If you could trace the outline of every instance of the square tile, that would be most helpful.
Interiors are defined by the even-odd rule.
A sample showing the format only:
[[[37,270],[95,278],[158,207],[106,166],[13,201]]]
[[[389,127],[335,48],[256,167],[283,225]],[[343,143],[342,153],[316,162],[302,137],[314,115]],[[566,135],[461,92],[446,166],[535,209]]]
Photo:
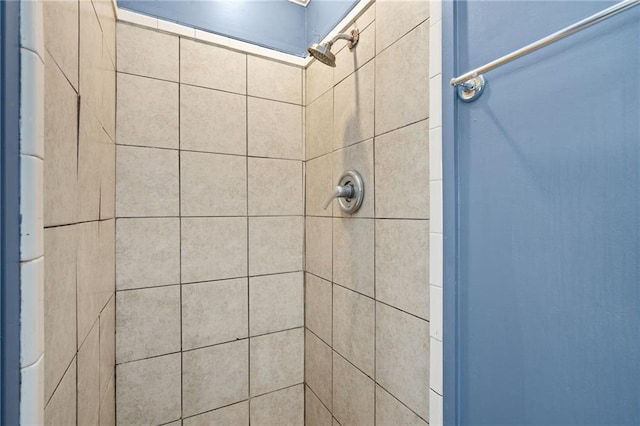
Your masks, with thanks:
[[[181,247],[182,283],[185,283],[246,276],[247,272],[247,218],[182,218]]]
[[[332,426],[332,416],[330,411],[324,406],[313,392],[307,387],[305,390],[305,424],[308,426]]]
[[[247,55],[220,47],[182,38],[180,45],[180,78],[182,83],[212,88],[246,95]]]
[[[99,420],[100,392],[100,383],[99,378],[100,368],[99,327],[97,321],[80,347],[77,356],[77,397],[78,395],[77,408],[78,424],[89,425],[93,425],[98,424]]]
[[[117,95],[116,91],[117,81],[117,75],[114,62],[111,58],[107,48],[106,34],[103,39],[102,79],[102,121],[104,129],[107,133],[113,142],[116,138],[116,107]],[[107,0],[99,0],[93,4],[103,3]]]
[[[77,406],[77,376],[76,359],[74,358],[71,364],[65,373],[57,388],[51,397],[51,399],[45,398],[48,401],[44,409],[44,422],[45,426],[73,425],[77,424],[76,418]]]
[[[99,147],[100,154],[102,161],[100,172],[100,208],[99,210],[100,220],[113,219],[115,216],[115,197],[116,175],[116,145],[110,140],[103,128],[102,137],[102,142]]]
[[[248,165],[249,215],[303,215],[303,195],[302,190],[303,178],[302,161],[253,158],[248,158]]]
[[[429,1],[408,1],[386,0],[381,0],[376,2],[376,51],[379,53],[393,43],[398,40],[419,24],[429,18]]]
[[[247,123],[246,96],[198,87],[189,86],[182,84],[180,88],[180,149],[210,152],[245,155],[247,151]]]
[[[117,292],[116,297],[116,360],[118,364],[122,363],[180,351],[181,347],[180,292],[180,286],[161,287]]]
[[[374,292],[374,219],[345,219],[334,218],[333,223],[333,279],[336,283],[373,298]]]
[[[248,308],[247,291],[248,283],[246,278],[219,281],[182,285],[182,343],[183,351],[235,340],[248,337]]]
[[[253,156],[279,158],[294,159],[302,160],[303,137],[303,126],[302,119],[303,111],[302,106],[256,98],[248,97],[248,153]],[[280,81],[280,78],[274,81]]]
[[[117,424],[125,425],[140,424],[163,424],[181,418],[181,354],[172,354],[118,365],[116,369],[116,388]]]
[[[305,250],[306,260],[305,267],[307,271],[324,278],[328,280],[332,280],[332,219],[306,216],[306,239]]]
[[[118,146],[116,152],[117,171],[116,180],[116,212],[119,217],[161,216],[177,216],[179,211],[179,191],[178,152],[171,150]]]
[[[246,157],[182,151],[180,155],[180,172],[181,216],[245,216],[247,209],[247,166]]]
[[[172,81],[178,81],[178,50],[179,38],[174,36],[120,22],[117,25],[117,63],[118,71],[122,72]]]
[[[250,364],[251,396],[257,396],[275,390],[302,383],[304,379],[304,333],[302,328],[250,338]]]
[[[373,425],[375,414],[375,385],[373,381],[337,354],[334,351],[333,360],[333,414],[340,424],[367,425]]]
[[[113,378],[108,384],[106,392],[102,397],[100,404],[100,414],[99,421],[101,426],[116,426],[116,418],[115,395],[115,368],[114,371]]]
[[[306,69],[306,75],[305,79],[306,89],[306,101],[307,105],[312,102],[327,91],[333,87],[333,69],[323,64],[316,60],[314,60]]]
[[[374,177],[374,148],[373,140],[369,140],[334,152],[332,157],[333,165],[333,177],[334,185],[337,185],[341,175],[346,171],[351,170],[357,171],[362,177],[364,184],[364,198],[361,206],[359,210],[352,214],[343,212],[339,205],[338,201],[334,199],[332,203],[334,216],[349,217],[374,217],[374,211],[375,190]]]
[[[429,322],[420,319],[383,304],[377,303],[376,310],[376,381],[417,414],[424,419],[429,418],[428,400],[429,384]]]
[[[376,299],[427,320],[429,319],[429,222],[413,220],[376,220]]]
[[[332,155],[328,154],[306,162],[305,176],[306,188],[305,193],[306,215],[313,216],[331,216],[332,208],[330,204],[325,210],[324,205],[326,200],[330,195],[337,184],[334,180],[332,174],[333,167],[332,160]]]
[[[409,425],[414,426],[427,426],[428,423],[415,414],[399,401],[378,385],[376,388],[376,425],[385,426]]]
[[[377,137],[375,144],[375,205],[377,217],[394,218],[408,218],[425,219],[429,218],[429,203],[430,199],[429,188],[426,184],[429,180],[429,156],[428,133],[428,120],[423,121]],[[413,183],[410,197],[400,189],[411,183]]]
[[[332,348],[322,341],[307,329],[305,341],[305,382],[313,391],[326,407],[332,407]]]
[[[306,274],[305,308],[306,326],[308,328],[327,343],[331,344],[332,340],[332,283],[310,274]]]
[[[43,7],[44,39],[46,50],[51,56],[47,55],[46,64],[46,68],[57,65],[73,87],[78,91],[79,31],[79,2],[53,1],[43,1]],[[55,65],[50,59],[55,60]]]
[[[45,390],[44,395],[46,402],[50,399],[56,387],[62,378],[76,352],[76,327],[77,323],[76,308],[76,257],[77,229],[74,225],[61,227],[47,228],[44,232],[44,242],[46,259],[44,277],[44,307],[45,311],[44,330],[46,354],[45,371]],[[75,378],[74,381],[74,396],[75,394]]]
[[[249,217],[249,275],[260,275],[277,273],[298,271],[302,270],[304,219],[304,217]]]
[[[333,138],[334,148],[344,147],[374,137],[374,110],[375,102],[374,98],[375,74],[375,61],[371,61],[334,87],[334,134]]]
[[[153,147],[177,149],[179,145],[179,125],[178,120],[179,92],[177,83],[170,82],[128,74],[118,73],[117,78],[117,143],[123,145],[129,145]]]
[[[304,385],[300,384],[292,387],[257,397],[251,400],[251,411],[250,416],[252,425],[258,425],[304,426]]]
[[[182,419],[182,426],[205,426],[218,425],[249,426],[249,404],[247,400],[239,403],[228,406],[188,418]]]
[[[304,326],[304,288],[302,271],[285,274],[271,275],[249,278],[250,333],[252,336]]]
[[[248,70],[247,71],[247,95],[276,100],[300,105],[302,102],[302,69],[298,67],[254,56],[249,55],[247,59]]]
[[[74,89],[54,62],[52,57],[47,54],[47,65],[45,69],[45,132],[44,147],[46,160],[44,164],[44,225],[48,226],[75,223],[77,216],[78,189],[77,176],[77,152],[78,148],[77,133],[77,95]],[[66,2],[60,2],[62,10],[67,7]],[[45,10],[51,8],[50,2],[46,2]]]
[[[306,107],[306,119],[305,123],[306,139],[306,158],[309,160],[331,152],[333,148],[333,99],[334,91],[330,90]]]
[[[248,340],[239,341],[190,351],[183,353],[183,416],[189,416],[207,411],[247,399],[248,395]],[[219,385],[224,382],[224,386]]]
[[[374,377],[375,327],[375,304],[374,300],[334,284],[333,293],[333,349],[369,376]]]
[[[376,58],[376,66],[375,133],[378,135],[424,119],[429,117],[429,85],[428,66],[429,22],[424,22],[396,43],[383,52],[379,53]],[[410,2],[390,2],[388,7],[393,8],[403,5],[423,4],[417,0]],[[384,2],[378,4],[377,11],[381,9]],[[377,28],[382,27],[380,20],[377,20]]]
[[[135,218],[133,219],[118,219],[116,225],[116,285],[118,290],[122,290],[165,285],[180,283],[180,218]]]

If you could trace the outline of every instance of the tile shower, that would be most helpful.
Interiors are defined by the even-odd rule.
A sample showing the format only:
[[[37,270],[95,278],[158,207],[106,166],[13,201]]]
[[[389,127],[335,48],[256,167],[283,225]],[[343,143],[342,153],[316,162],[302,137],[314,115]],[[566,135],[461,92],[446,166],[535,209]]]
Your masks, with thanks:
[[[88,197],[72,218],[50,206],[60,217],[45,234],[56,269],[46,275],[69,284],[96,277],[95,295],[68,286],[65,298],[48,308],[57,326],[46,329],[48,367],[46,423],[91,424],[95,410],[101,424],[239,425],[244,424],[372,425],[427,424],[429,417],[429,28],[429,3],[377,1],[351,24],[361,30],[359,46],[351,52],[342,41],[335,44],[336,69],[314,62],[306,69],[209,44],[189,37],[105,18],[94,9],[101,25],[84,35],[82,11],[49,6],[49,22],[71,22],[80,15],[80,33],[51,38],[49,52],[55,57],[56,75],[47,68],[47,79],[57,79],[55,99],[66,99],[70,108],[82,91],[82,39],[103,35],[103,66],[100,93],[90,81],[80,103],[100,105],[97,122],[90,119],[86,108],[79,108],[80,140],[97,141],[89,157],[80,144],[78,175],[70,176],[72,145],[54,162],[60,175],[50,197],[67,197],[63,184]],[[342,214],[336,201],[326,211],[321,207],[344,170],[359,170],[365,181],[365,202],[355,215]],[[77,292],[78,337],[87,341],[78,349],[57,335]],[[66,49],[80,38],[80,90],[75,82]],[[82,386],[96,382],[97,393],[85,393]],[[63,418],[73,403],[77,418]],[[78,3],[86,12],[91,2]]]

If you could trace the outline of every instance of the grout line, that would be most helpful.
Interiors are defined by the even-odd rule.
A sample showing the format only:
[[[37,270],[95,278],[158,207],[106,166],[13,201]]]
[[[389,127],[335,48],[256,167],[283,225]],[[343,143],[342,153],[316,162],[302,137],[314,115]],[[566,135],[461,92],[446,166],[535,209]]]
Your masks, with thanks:
[[[180,381],[181,385],[180,394],[180,419],[184,414],[184,372],[183,317],[183,298],[182,275],[182,175],[181,162],[182,158],[181,141],[181,84],[178,84],[178,98],[177,103],[178,125],[178,196],[179,234],[179,254],[180,306],[179,308],[180,312]],[[181,72],[181,38],[178,38],[178,81],[182,79]]]
[[[245,55],[245,85],[246,89],[245,100],[245,165],[246,225],[246,274],[250,277],[250,227],[248,214],[250,210],[249,201],[249,120],[248,72],[249,64],[248,55]],[[249,418],[248,420],[249,426],[251,426],[251,401],[252,397],[251,392],[251,306],[250,302],[251,288],[250,280],[247,278],[247,334],[248,338],[247,351],[247,368],[248,412]]]
[[[377,390],[376,381],[377,359],[377,291],[377,268],[376,247],[377,225],[378,221],[374,219],[373,228],[373,282],[374,286],[373,290],[374,296],[374,320],[373,337],[374,341],[373,354],[373,370],[374,392],[374,426],[377,424]],[[380,143],[375,136],[376,121],[375,116],[377,72],[374,65],[373,78],[373,102],[374,108],[373,119],[374,135],[372,151],[373,160],[372,171],[372,184],[374,189],[373,206],[373,216],[377,218],[376,203],[375,181],[376,169],[376,146]],[[376,45],[375,34],[374,37],[374,55],[372,61],[378,56],[375,53]]]

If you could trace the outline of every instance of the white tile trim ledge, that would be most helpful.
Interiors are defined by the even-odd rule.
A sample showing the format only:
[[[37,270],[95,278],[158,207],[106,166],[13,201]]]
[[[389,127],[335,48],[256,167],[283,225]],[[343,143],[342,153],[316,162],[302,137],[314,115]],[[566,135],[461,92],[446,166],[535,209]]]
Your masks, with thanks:
[[[44,425],[44,248],[43,193],[44,151],[44,46],[43,9],[42,0],[21,0],[21,37],[20,126],[20,154],[21,180],[20,184],[21,242],[21,283],[21,357],[20,420],[21,425]]]
[[[125,22],[166,32],[176,35],[210,43],[233,50],[282,62],[303,68],[308,67],[314,59],[309,56],[303,58],[227,37],[181,25],[172,22],[117,7],[114,0],[118,21]],[[374,0],[362,0],[346,15],[322,41],[327,41],[351,24],[355,19],[361,15]]]

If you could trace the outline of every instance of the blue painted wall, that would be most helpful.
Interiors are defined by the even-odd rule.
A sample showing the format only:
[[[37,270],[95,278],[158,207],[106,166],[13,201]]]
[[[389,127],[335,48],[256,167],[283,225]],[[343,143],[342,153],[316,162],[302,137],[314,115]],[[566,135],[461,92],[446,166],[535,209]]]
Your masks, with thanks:
[[[476,425],[640,425],[640,90],[635,82],[640,74],[640,6],[534,53],[486,74],[488,85],[480,100],[467,104],[454,100],[452,88],[444,86],[445,270],[445,424]],[[612,1],[474,1],[445,5],[444,41],[456,49],[445,51],[443,81],[503,55],[612,5]]]
[[[123,8],[247,42],[302,57],[306,56],[306,48],[309,44],[325,37],[335,26],[356,4],[358,0],[312,0],[306,8],[286,0],[193,1],[189,0],[118,0],[118,5]]]

